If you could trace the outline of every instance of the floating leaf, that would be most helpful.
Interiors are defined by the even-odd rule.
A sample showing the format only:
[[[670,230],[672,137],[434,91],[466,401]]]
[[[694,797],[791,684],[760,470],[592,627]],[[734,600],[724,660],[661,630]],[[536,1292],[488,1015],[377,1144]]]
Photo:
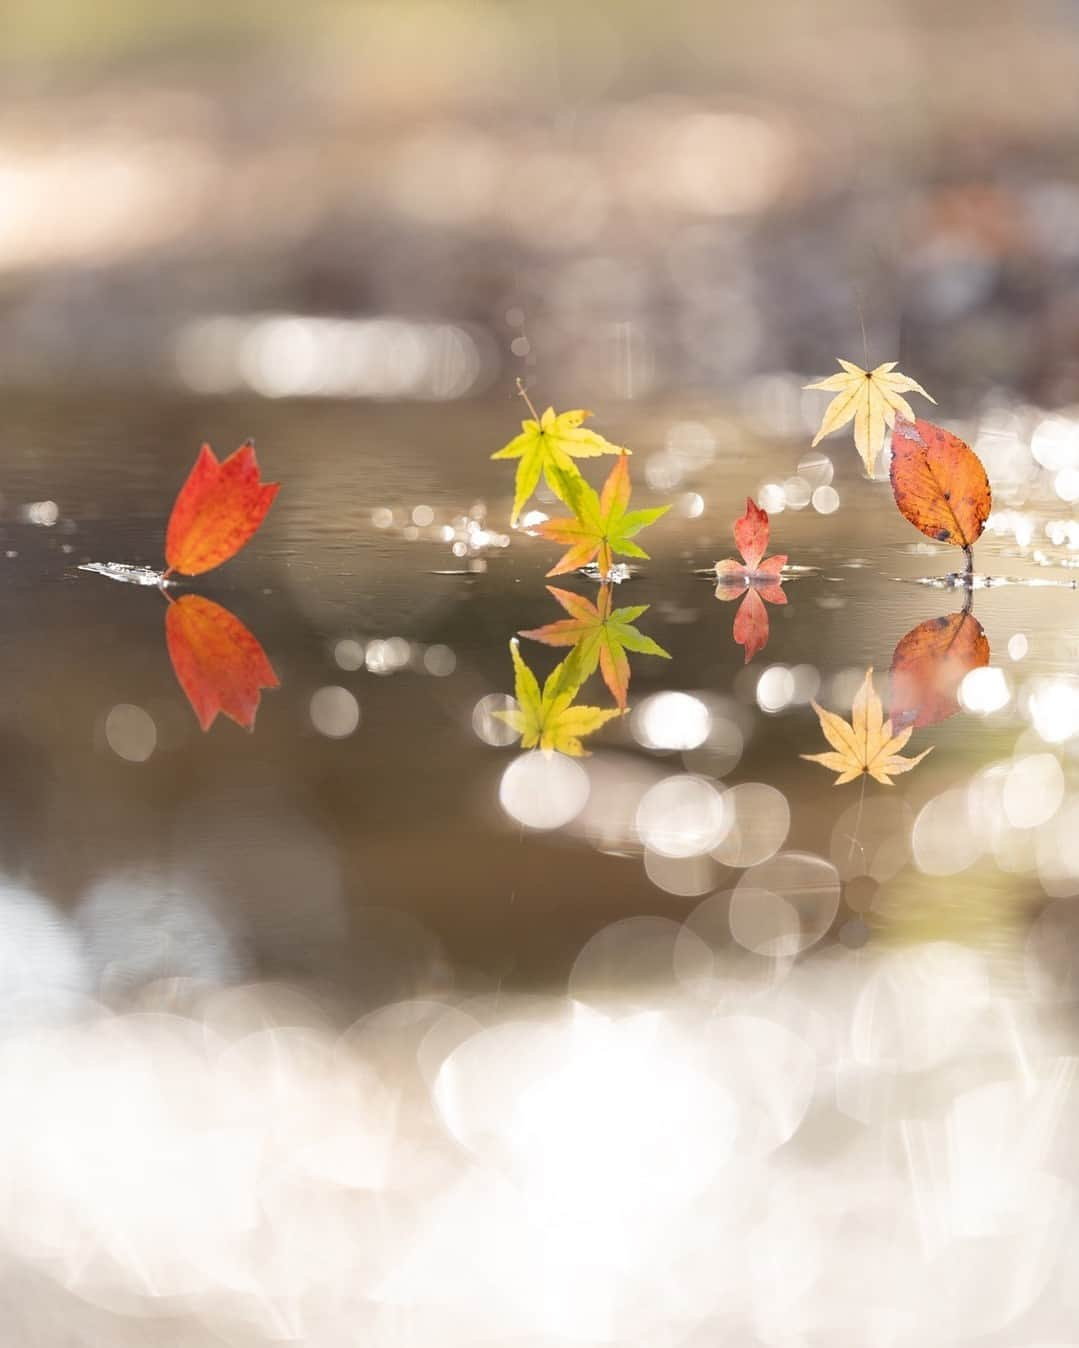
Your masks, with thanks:
[[[253,729],[262,689],[279,687],[279,681],[259,642],[236,616],[220,605],[196,594],[187,594],[170,603],[166,615],[166,643],[175,674],[204,731],[209,730],[219,710],[245,729]]]
[[[982,626],[969,611],[963,610],[947,616],[927,620],[909,631],[898,643],[892,658],[890,712],[893,725],[918,728],[944,721],[958,710],[958,686],[969,670],[987,665],[990,658],[990,647]]]
[[[575,517],[550,520],[537,526],[536,532],[549,540],[569,545],[569,549],[558,563],[548,571],[548,575],[562,574],[582,567],[595,559],[601,578],[609,576],[615,554],[648,559],[648,553],[632,540],[636,534],[665,514],[670,506],[627,511],[631,490],[627,458],[624,454],[619,457],[599,495],[580,477],[571,485],[569,503],[575,511]]]
[[[958,437],[929,421],[897,419],[892,438],[891,482],[898,508],[909,521],[930,538],[968,550],[981,534],[991,509],[991,491],[985,469],[977,455]]]
[[[770,527],[768,514],[748,497],[745,514],[734,522],[733,529],[736,544],[743,557],[744,565],[728,559],[714,563],[719,581],[743,585],[757,579],[774,584],[787,561],[787,555],[777,555],[762,561],[768,546]]]
[[[769,516],[748,497],[745,514],[734,522],[735,541],[744,559],[744,565],[728,559],[715,563],[718,582],[715,596],[725,603],[741,598],[742,602],[735,616],[732,631],[733,639],[744,646],[746,664],[766,645],[770,634],[770,624],[764,601],[784,605],[788,602],[781,586],[781,572],[787,561],[787,555],[777,555],[762,561],[769,539]]]
[[[548,486],[560,499],[571,505],[568,484],[580,479],[580,474],[573,460],[577,458],[594,457],[609,453],[623,455],[630,452],[613,444],[597,433],[582,426],[582,422],[593,414],[585,410],[575,410],[556,415],[553,408],[548,408],[539,420],[527,419],[522,422],[522,432],[504,447],[492,455],[492,459],[519,459],[510,524],[515,524],[523,507],[535,489],[542,474]]]
[[[892,785],[891,776],[909,771],[929,753],[929,748],[913,758],[904,758],[900,753],[912,734],[912,726],[895,732],[891,720],[884,721],[881,701],[873,689],[871,667],[853,701],[851,723],[812,702],[823,732],[833,751],[815,755],[800,755],[804,759],[818,763],[839,774],[834,785],[847,783],[866,773],[884,785]]]
[[[627,651],[669,658],[669,653],[633,625],[648,609],[648,605],[611,609],[612,595],[610,584],[601,586],[597,605],[580,595],[548,586],[550,593],[572,617],[535,629],[523,631],[518,634],[554,646],[572,646],[576,663],[576,674],[582,683],[599,665],[604,681],[621,708],[625,709],[630,679],[630,668]]]
[[[837,395],[828,406],[812,445],[817,445],[824,437],[843,426],[853,418],[855,446],[862,458],[869,476],[873,475],[877,456],[883,446],[886,428],[894,425],[897,416],[914,419],[913,409],[901,395],[905,392],[917,392],[931,401],[936,402],[917,382],[894,370],[896,361],[887,362],[867,371],[839,357],[838,362],[844,371],[804,387],[833,392]]]
[[[512,639],[510,645],[515,674],[515,695],[519,709],[493,713],[520,735],[523,749],[538,747],[547,751],[557,751],[570,756],[583,756],[586,752],[580,742],[583,737],[593,733],[608,721],[622,714],[621,710],[572,705],[580,686],[572,656],[558,665],[547,678],[541,693],[537,679],[520,655],[517,640]]]
[[[265,517],[279,489],[279,484],[262,483],[253,443],[249,441],[220,463],[207,443],[202,446],[197,462],[176,499],[168,525],[166,539],[167,575],[174,571],[195,576],[216,567],[239,551],[256,531]]]

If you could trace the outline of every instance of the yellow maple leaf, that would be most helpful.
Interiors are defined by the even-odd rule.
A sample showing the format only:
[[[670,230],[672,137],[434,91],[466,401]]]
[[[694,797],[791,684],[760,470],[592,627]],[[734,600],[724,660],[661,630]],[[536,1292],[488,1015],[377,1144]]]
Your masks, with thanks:
[[[834,785],[847,783],[866,773],[884,785],[892,785],[891,776],[909,771],[930,752],[932,746],[913,758],[904,758],[900,753],[910,738],[913,727],[909,726],[897,733],[893,732],[891,720],[884,721],[881,701],[873,689],[871,667],[853,701],[851,724],[813,702],[824,736],[833,747],[833,751],[815,755],[799,755],[804,759],[818,763],[839,774]]]
[[[597,730],[608,721],[623,714],[623,708],[608,709],[572,705],[581,685],[580,668],[572,655],[555,668],[546,680],[541,693],[537,679],[520,655],[517,640],[512,639],[510,645],[515,675],[515,695],[519,707],[515,710],[494,712],[495,716],[502,720],[521,736],[522,748],[527,749],[538,747],[546,752],[555,751],[574,757],[586,756],[581,739]]]
[[[625,454],[631,452],[611,443],[581,423],[593,414],[583,408],[558,414],[549,406],[541,417],[522,421],[522,432],[501,449],[491,455],[492,459],[519,459],[510,525],[515,524],[525,504],[543,476],[549,488],[562,500],[572,505],[571,493],[581,475],[573,459],[610,454]]]
[[[812,445],[854,419],[854,441],[869,476],[873,475],[877,456],[883,446],[886,428],[893,427],[897,414],[913,422],[916,418],[910,404],[900,395],[914,390],[935,404],[934,399],[915,381],[899,372],[894,372],[895,361],[886,362],[868,371],[848,361],[837,358],[843,372],[803,387],[833,392],[837,395],[828,406]]]

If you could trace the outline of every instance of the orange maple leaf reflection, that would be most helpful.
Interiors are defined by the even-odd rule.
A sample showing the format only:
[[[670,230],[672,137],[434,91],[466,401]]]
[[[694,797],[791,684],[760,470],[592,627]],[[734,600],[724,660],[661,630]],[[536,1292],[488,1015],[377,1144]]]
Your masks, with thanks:
[[[253,729],[260,700],[260,689],[279,688],[279,681],[258,640],[232,612],[200,595],[189,594],[170,602],[166,615],[166,642],[174,672],[196,715],[203,731],[207,731],[220,711],[247,730]]]

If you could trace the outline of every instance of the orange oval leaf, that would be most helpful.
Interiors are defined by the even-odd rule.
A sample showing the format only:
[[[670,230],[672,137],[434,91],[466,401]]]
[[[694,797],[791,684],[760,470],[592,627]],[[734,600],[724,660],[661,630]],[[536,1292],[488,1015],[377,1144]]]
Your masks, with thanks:
[[[947,616],[928,620],[915,627],[899,641],[892,657],[890,715],[894,726],[924,727],[945,720],[959,709],[957,694],[960,682],[971,669],[987,665],[990,658],[989,642],[981,625],[970,612],[962,611]]]
[[[262,483],[252,441],[248,441],[229,457],[219,462],[208,444],[203,445],[196,463],[175,502],[168,525],[166,537],[166,559],[168,571],[196,575],[216,567],[239,551],[256,531],[265,517],[279,489],[279,484]]]
[[[166,637],[168,652],[177,678],[204,731],[209,729],[220,710],[245,729],[253,729],[262,689],[279,687],[278,679],[261,646],[249,629],[229,610],[201,596],[191,594],[170,603],[166,616]]]
[[[985,469],[977,455],[958,437],[928,421],[896,418],[892,440],[891,482],[898,508],[909,521],[930,538],[968,549],[981,534],[991,509],[991,492]]]

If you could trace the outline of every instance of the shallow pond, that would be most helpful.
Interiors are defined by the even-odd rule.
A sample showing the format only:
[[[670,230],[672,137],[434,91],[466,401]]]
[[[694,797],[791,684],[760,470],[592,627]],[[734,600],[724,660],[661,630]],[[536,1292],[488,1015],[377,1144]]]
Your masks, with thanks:
[[[513,466],[487,462],[517,410],[483,405],[462,415],[438,409],[211,404],[80,403],[15,407],[4,431],[5,680],[9,761],[19,764],[5,825],[10,865],[56,902],[76,908],[88,887],[128,869],[222,868],[243,960],[262,973],[302,972],[367,998],[363,914],[375,908],[423,963],[435,947],[475,977],[562,978],[583,940],[614,918],[647,911],[683,917],[698,893],[731,887],[740,869],[715,865],[656,886],[642,868],[632,788],[685,770],[733,784],[765,782],[790,802],[790,832],[783,845],[829,857],[836,820],[864,793],[798,757],[824,749],[810,697],[849,715],[850,698],[867,665],[886,673],[899,638],[922,621],[962,610],[964,593],[910,582],[947,576],[962,558],[924,542],[896,513],[887,484],[865,482],[849,444],[826,444],[837,467],[824,505],[773,514],[770,551],[790,555],[786,607],[770,606],[770,642],[747,668],[731,632],[734,605],[717,603],[706,572],[717,558],[735,555],[730,527],[747,494],[791,477],[805,448],[795,440],[725,446],[683,461],[674,491],[635,487],[637,500],[675,505],[646,538],[651,554],[616,591],[615,605],[650,606],[638,625],[672,657],[632,656],[631,713],[591,739],[585,821],[549,831],[523,828],[499,804],[499,782],[514,752],[488,711],[513,690],[510,637],[566,616],[543,587],[558,546],[507,527]],[[229,607],[262,643],[282,686],[264,694],[252,735],[221,719],[203,735],[168,665],[162,597],[76,570],[88,561],[160,565],[164,523],[199,441],[210,437],[221,452],[253,434],[267,475],[285,484],[258,541],[224,569],[183,585]],[[1042,690],[1035,753],[1068,738],[1045,717],[1069,715],[1070,675],[1079,635],[1069,638],[1071,552],[1044,539],[1043,524],[1062,513],[1033,506],[1022,515],[1038,536],[1022,550],[1011,535],[987,535],[976,550],[979,574],[1026,581],[975,591],[973,607],[1002,674],[992,715],[960,714],[914,733],[909,753],[934,745],[932,757],[889,791],[870,781],[865,797],[909,820],[929,798],[1013,752],[1017,735],[1031,730],[1030,691]],[[912,864],[898,869],[862,916],[870,931],[888,937],[918,914],[931,934],[954,935],[972,920],[1011,924],[1043,896],[1023,866],[979,873],[973,897],[964,874],[930,878]],[[653,477],[673,417],[654,407],[621,427]],[[648,701],[664,689],[698,698],[697,720],[678,724],[679,704]],[[526,640],[521,649],[542,678],[564,653]],[[548,582],[594,597],[598,586],[579,576]],[[35,524],[32,502],[55,502],[56,522]],[[704,433],[723,410],[698,408],[690,425]],[[597,674],[583,701],[614,706]]]

